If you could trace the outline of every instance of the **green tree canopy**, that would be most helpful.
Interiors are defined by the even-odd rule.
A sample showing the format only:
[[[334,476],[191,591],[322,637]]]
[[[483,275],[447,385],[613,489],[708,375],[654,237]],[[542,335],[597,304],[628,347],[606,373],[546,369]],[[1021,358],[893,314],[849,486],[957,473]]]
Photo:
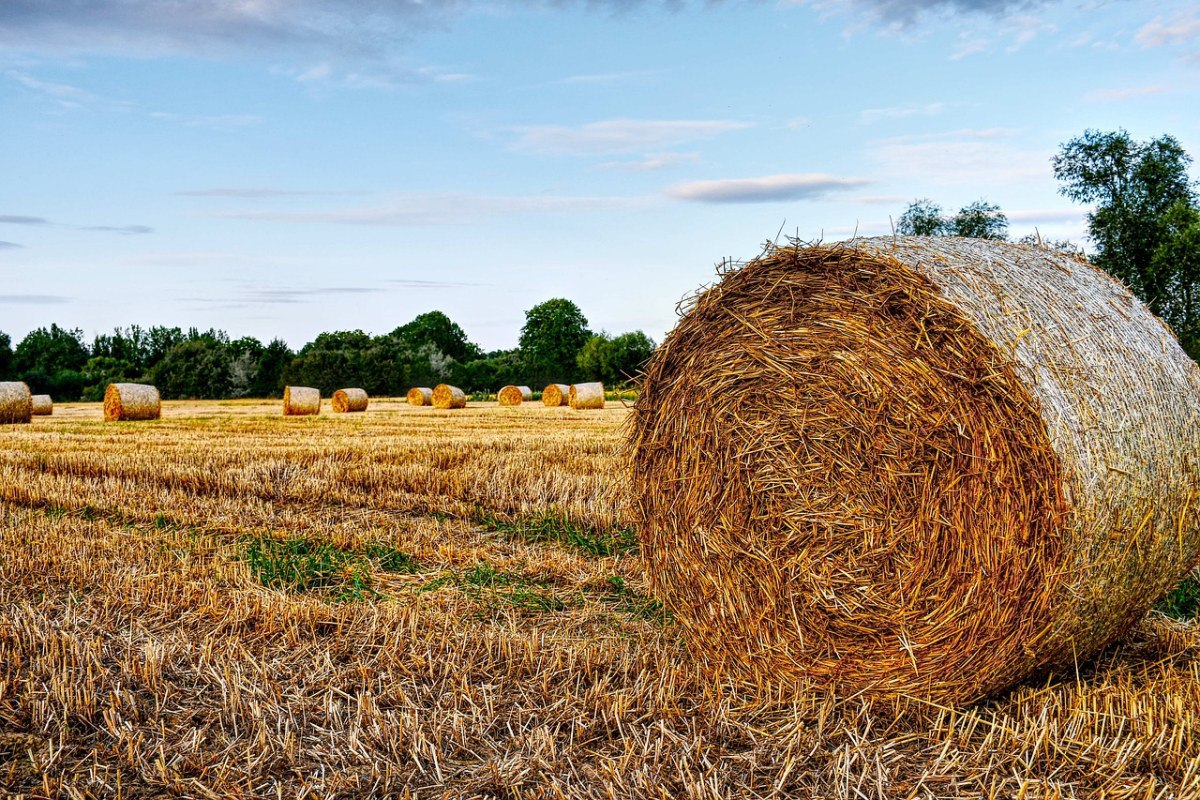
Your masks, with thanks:
[[[642,366],[654,350],[654,342],[640,330],[611,337],[603,333],[591,337],[580,350],[577,357],[577,366],[584,377],[590,380],[599,380],[608,385],[618,385],[636,379]]]
[[[11,345],[11,337],[7,334],[0,331],[0,380],[11,380],[13,377],[13,351]]]
[[[954,236],[1006,240],[1008,233],[1007,218],[996,204],[991,204],[982,199],[964,206],[952,217],[945,216],[942,207],[928,198],[913,200],[896,222],[896,232],[901,235],[920,236]]]
[[[91,355],[83,340],[83,333],[80,329],[68,330],[53,324],[48,328],[40,328],[31,332],[19,343],[14,352],[13,368],[19,378],[25,381],[35,393],[48,393],[58,398],[75,400],[79,398],[83,387],[81,371]]]
[[[523,358],[537,379],[538,383],[560,382],[573,383],[578,370],[576,359],[579,352],[591,336],[587,320],[580,309],[571,301],[556,297],[535,306],[526,312],[526,322],[521,331],[519,343]]]
[[[211,337],[199,336],[175,345],[151,370],[150,377],[164,398],[213,399],[229,397],[231,393],[230,377],[231,357],[227,343]]]
[[[946,227],[946,221],[941,207],[928,198],[913,200],[896,221],[896,232],[901,235],[912,236],[935,236],[944,235]]]
[[[408,323],[395,329],[391,335],[401,340],[413,350],[417,350],[431,344],[440,352],[459,362],[465,362],[482,357],[482,350],[468,339],[462,328],[441,311],[431,311],[418,316]]]

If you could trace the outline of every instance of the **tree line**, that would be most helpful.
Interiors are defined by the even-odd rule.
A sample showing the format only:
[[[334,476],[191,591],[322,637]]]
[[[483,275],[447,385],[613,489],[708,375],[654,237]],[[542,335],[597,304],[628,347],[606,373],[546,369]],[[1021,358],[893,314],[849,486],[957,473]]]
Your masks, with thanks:
[[[1074,201],[1093,205],[1087,217],[1088,235],[1094,250],[1088,255],[1092,263],[1119,279],[1155,313],[1171,326],[1184,350],[1194,359],[1200,358],[1200,200],[1195,182],[1187,174],[1192,159],[1173,136],[1165,135],[1144,142],[1133,139],[1127,131],[1088,131],[1062,145],[1052,162],[1060,193]],[[981,199],[950,215],[928,198],[913,201],[897,219],[896,232],[903,235],[956,236],[1008,239],[1008,222],[1000,207]],[[1081,255],[1084,250],[1070,241],[1042,241],[1038,236],[1027,236],[1017,241]]]
[[[153,383],[167,399],[215,399],[280,396],[284,385],[312,385],[328,395],[339,388],[357,386],[374,395],[399,396],[413,386],[450,382],[469,392],[493,391],[511,382],[540,387],[547,384],[599,380],[613,386],[631,380],[654,349],[654,342],[640,330],[618,335],[590,331],[587,319],[573,302],[556,297],[528,310],[517,348],[486,352],[469,339],[461,327],[440,311],[427,312],[388,333],[374,336],[360,330],[324,332],[295,352],[280,338],[265,344],[252,337],[232,338],[222,330],[132,325],[95,336],[89,344],[81,330],[52,325],[32,331],[14,346],[9,336],[0,331],[0,380],[23,380],[37,393],[46,393],[61,401],[102,399],[107,383],[127,381]]]

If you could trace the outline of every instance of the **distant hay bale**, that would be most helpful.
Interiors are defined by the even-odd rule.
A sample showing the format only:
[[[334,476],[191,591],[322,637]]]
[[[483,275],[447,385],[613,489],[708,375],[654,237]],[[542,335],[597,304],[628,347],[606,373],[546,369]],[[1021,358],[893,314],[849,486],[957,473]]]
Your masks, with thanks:
[[[283,416],[294,416],[319,415],[321,406],[321,398],[319,390],[311,387],[293,386],[287,386],[284,391],[283,402]]]
[[[568,405],[569,401],[569,386],[562,384],[550,384],[543,389],[542,396],[542,401],[545,406],[556,407]]]
[[[524,401],[532,400],[532,391],[530,387],[526,386],[521,386],[509,385],[502,388],[497,395],[498,404],[502,406],[514,406],[519,405]]]
[[[454,409],[465,408],[467,401],[465,393],[459,388],[445,384],[440,384],[432,390],[431,400],[434,407],[440,409]]]
[[[605,407],[605,394],[603,384],[599,382],[572,384],[569,389],[569,405],[575,410],[596,409],[601,409]]]
[[[407,402],[413,406],[426,406],[432,404],[432,397],[433,389],[424,387],[414,387],[409,390],[407,394]]]
[[[365,412],[368,406],[369,400],[367,393],[362,388],[348,388],[335,391],[332,397],[332,408],[335,413],[342,413]]]
[[[32,401],[33,407],[32,412],[34,416],[49,416],[53,414],[53,402],[51,396],[42,394],[43,395],[32,395]]]
[[[26,424],[30,422],[33,414],[33,399],[28,385],[23,382],[0,382],[0,424]]]
[[[109,383],[106,388],[103,404],[105,421],[139,421],[159,419],[161,414],[161,401],[159,392],[155,386],[131,383]]]
[[[1081,260],[1042,250],[986,240],[888,237],[837,244],[772,248],[700,295],[648,363],[631,428],[632,492],[648,579],[709,666],[765,690],[809,687],[888,698],[914,696],[952,703],[969,703],[1051,669],[1070,669],[1111,642],[1186,574],[1200,552],[1200,372],[1164,324],[1115,280]]]

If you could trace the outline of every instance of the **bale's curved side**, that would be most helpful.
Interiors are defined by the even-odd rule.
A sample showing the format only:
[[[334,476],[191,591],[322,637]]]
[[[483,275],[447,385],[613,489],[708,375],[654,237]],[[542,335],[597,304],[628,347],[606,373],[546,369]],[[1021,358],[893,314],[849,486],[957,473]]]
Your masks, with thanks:
[[[425,387],[414,387],[409,390],[407,394],[407,402],[412,406],[424,406],[432,404],[432,389]]]
[[[369,402],[368,394],[362,388],[347,388],[335,390],[331,400],[333,411],[337,413],[345,413],[366,412]]]
[[[16,381],[14,382],[0,382],[0,424],[25,424],[30,422],[33,415],[33,399],[28,385],[23,382]]]
[[[575,410],[601,409],[605,407],[605,394],[603,384],[599,382],[591,382],[571,385],[569,389],[569,405]]]
[[[49,416],[53,414],[53,401],[51,395],[33,395],[32,400],[33,408],[32,412],[34,416]]]
[[[499,405],[504,406],[514,406],[519,405],[524,401],[532,400],[532,391],[530,387],[524,386],[509,385],[504,387],[498,392],[497,399]]]
[[[459,388],[446,384],[440,384],[432,390],[432,404],[435,408],[442,409],[456,409],[465,408],[467,401],[466,394]]]
[[[711,664],[763,685],[818,685],[851,692],[969,702],[1040,671],[1066,666],[1101,649],[1184,575],[1200,554],[1196,509],[1200,467],[1200,373],[1163,324],[1116,282],[1080,260],[1015,245],[977,240],[884,238],[827,246],[778,248],[729,275],[698,299],[650,362],[633,418],[633,486],[649,579]]]
[[[161,415],[161,400],[159,392],[155,386],[131,383],[111,383],[106,386],[103,404],[105,421],[141,421],[159,419]]]
[[[316,415],[320,414],[321,398],[319,390],[313,387],[287,386],[284,391],[283,400],[283,416],[297,416]]]
[[[569,386],[562,384],[550,384],[543,389],[542,396],[542,401],[545,406],[552,407],[556,407],[568,405],[569,401]]]

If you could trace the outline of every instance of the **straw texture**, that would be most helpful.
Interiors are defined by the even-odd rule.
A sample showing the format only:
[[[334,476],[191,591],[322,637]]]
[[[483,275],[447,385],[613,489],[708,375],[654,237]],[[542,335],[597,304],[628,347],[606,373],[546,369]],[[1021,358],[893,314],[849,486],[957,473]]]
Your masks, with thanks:
[[[22,424],[29,423],[33,414],[33,407],[32,396],[28,385],[23,382],[0,382],[0,424]]]
[[[532,391],[530,387],[526,386],[521,386],[509,385],[504,387],[499,391],[497,396],[498,404],[502,406],[514,406],[519,405],[524,401],[532,400]]]
[[[1200,373],[1162,322],[1110,277],[1080,260],[1037,249],[983,240],[886,237],[836,245],[772,248],[699,296],[649,363],[632,422],[633,490],[648,577],[710,666],[764,688],[811,686],[884,697],[916,696],[957,703],[971,702],[1046,670],[1069,666],[1097,652],[1136,620],[1196,562],[1200,543],[1196,515],[1200,442]]]
[[[543,389],[542,396],[542,400],[543,404],[549,407],[556,407],[568,405],[569,401],[569,386],[562,384],[550,384]]]
[[[48,416],[53,414],[53,403],[51,395],[32,395],[32,414],[35,416]]]
[[[295,416],[316,415],[320,413],[321,399],[319,390],[311,387],[287,386],[284,391],[283,400],[283,416]]]
[[[459,388],[445,384],[440,384],[432,390],[432,404],[435,408],[442,409],[456,409],[465,408],[467,401],[465,393]]]
[[[367,393],[362,388],[347,388],[335,391],[332,397],[332,410],[337,413],[360,412],[366,412],[369,401]]]
[[[161,414],[161,405],[160,394],[155,386],[131,383],[112,383],[107,385],[103,403],[105,421],[139,421],[159,419]]]
[[[596,409],[602,409],[605,405],[605,394],[603,384],[599,382],[572,384],[569,389],[569,405],[575,410]]]
[[[432,389],[425,387],[414,387],[409,390],[407,394],[407,402],[413,406],[426,406],[432,404]]]

